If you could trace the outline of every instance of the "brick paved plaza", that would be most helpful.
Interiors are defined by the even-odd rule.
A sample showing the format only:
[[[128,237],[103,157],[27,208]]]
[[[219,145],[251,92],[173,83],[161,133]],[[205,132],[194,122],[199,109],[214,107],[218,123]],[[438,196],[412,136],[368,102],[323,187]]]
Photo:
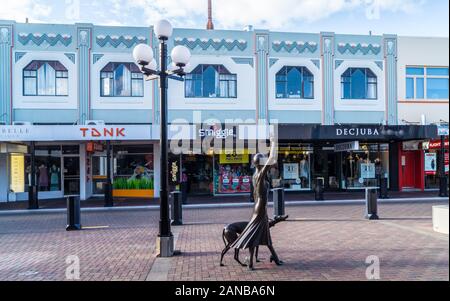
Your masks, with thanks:
[[[449,280],[449,236],[432,232],[431,207],[436,203],[381,204],[379,211],[382,220],[373,222],[363,219],[364,205],[328,205],[287,207],[290,221],[277,225],[272,231],[272,237],[277,251],[286,264],[280,268],[268,262],[269,254],[263,247],[260,253],[263,262],[256,265],[256,271],[250,272],[234,263],[231,252],[225,258],[226,267],[219,267],[220,253],[223,247],[221,232],[226,223],[249,219],[252,208],[208,209],[185,210],[184,215],[185,226],[173,228],[177,240],[176,247],[183,255],[169,259],[159,259],[154,255],[159,211],[115,211],[82,213],[82,222],[84,227],[94,227],[78,232],[65,232],[66,214],[0,215],[0,280],[66,280],[66,256],[75,255],[80,259],[81,281],[103,280],[155,280],[156,273],[158,280],[359,280],[366,280],[366,257],[374,255],[380,259],[381,280]],[[244,260],[247,255],[244,250],[240,255]]]

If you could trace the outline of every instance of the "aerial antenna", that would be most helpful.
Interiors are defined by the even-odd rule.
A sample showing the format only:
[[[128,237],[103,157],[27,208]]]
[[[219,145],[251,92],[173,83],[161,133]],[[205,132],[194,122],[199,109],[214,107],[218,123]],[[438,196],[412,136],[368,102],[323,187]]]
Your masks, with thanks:
[[[208,0],[208,17],[207,30],[214,30],[214,26],[212,16],[212,0]]]

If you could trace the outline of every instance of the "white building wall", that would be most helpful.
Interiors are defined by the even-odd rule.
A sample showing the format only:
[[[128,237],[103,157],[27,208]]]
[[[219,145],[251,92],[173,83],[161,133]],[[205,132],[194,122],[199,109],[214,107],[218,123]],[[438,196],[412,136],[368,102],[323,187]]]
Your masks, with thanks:
[[[410,122],[421,122],[423,114],[425,115],[427,123],[438,123],[442,120],[449,121],[449,99],[438,100],[432,99],[416,100],[406,99],[406,66],[413,66],[444,67],[449,67],[449,38],[413,37],[398,37],[398,93],[399,123],[403,120]]]

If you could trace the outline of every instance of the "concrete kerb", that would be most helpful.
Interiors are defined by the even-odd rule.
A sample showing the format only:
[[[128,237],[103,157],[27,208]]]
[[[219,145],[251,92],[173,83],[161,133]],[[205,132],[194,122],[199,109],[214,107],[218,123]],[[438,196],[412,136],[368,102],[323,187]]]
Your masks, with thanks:
[[[349,205],[366,204],[364,199],[359,200],[340,200],[318,201],[290,201],[286,202],[286,207],[299,206],[319,206],[342,205]],[[105,208],[105,207],[82,208],[81,211],[85,213],[94,212],[128,211],[140,211],[145,210],[154,211],[159,210],[160,207],[156,205],[150,206],[140,206],[118,207]],[[210,209],[233,208],[250,208],[255,205],[252,203],[220,203],[216,204],[183,205],[183,209],[189,210],[190,209]],[[66,213],[67,209],[63,208],[58,209],[49,209],[27,210],[8,210],[0,211],[0,216],[15,215],[51,214],[55,214]],[[387,199],[378,200],[380,204],[387,203],[412,203],[435,202],[448,202],[449,198],[436,197],[434,198],[409,198]],[[269,203],[268,206],[273,208],[273,203]]]

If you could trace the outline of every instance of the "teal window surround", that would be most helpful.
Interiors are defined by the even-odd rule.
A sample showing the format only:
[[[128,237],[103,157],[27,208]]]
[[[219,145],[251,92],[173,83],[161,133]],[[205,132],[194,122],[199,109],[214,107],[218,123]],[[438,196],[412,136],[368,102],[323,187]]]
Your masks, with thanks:
[[[449,67],[420,66],[406,66],[406,99],[411,100],[448,100],[449,96]]]
[[[58,97],[67,97],[68,93],[69,77],[67,68],[58,61],[46,60],[33,60],[23,69],[22,76],[22,96],[35,96]]]

